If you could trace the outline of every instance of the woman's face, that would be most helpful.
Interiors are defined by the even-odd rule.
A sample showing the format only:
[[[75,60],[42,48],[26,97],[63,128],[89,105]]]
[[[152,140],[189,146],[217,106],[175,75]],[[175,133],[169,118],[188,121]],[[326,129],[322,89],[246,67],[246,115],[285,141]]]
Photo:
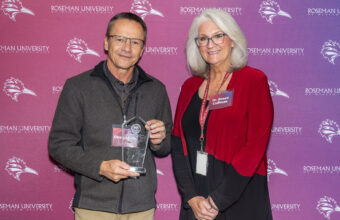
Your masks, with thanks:
[[[204,22],[199,26],[198,31],[198,40],[202,43],[199,47],[200,52],[202,57],[211,67],[216,66],[217,67],[223,65],[230,64],[230,57],[231,51],[233,44],[229,37],[226,35],[222,35],[225,33],[212,21],[209,20]],[[213,39],[207,39],[211,37]],[[208,43],[205,45],[203,44]]]

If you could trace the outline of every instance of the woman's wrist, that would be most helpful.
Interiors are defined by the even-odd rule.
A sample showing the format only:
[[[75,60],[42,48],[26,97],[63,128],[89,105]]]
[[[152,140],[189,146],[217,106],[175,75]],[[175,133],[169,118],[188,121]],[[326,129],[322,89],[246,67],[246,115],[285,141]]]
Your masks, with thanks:
[[[208,201],[208,202],[213,209],[217,211],[219,211],[219,210],[216,206],[214,202],[210,196],[209,195],[207,199]]]

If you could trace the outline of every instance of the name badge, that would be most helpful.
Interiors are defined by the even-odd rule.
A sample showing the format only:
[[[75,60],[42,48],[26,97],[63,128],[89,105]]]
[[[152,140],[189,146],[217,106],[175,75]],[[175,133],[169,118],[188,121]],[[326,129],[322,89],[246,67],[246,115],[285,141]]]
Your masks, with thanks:
[[[209,108],[210,110],[219,109],[232,106],[233,100],[233,91],[224,91],[219,94],[217,94],[215,95],[210,98],[210,104]]]
[[[205,176],[207,175],[208,161],[208,157],[207,153],[199,151],[197,151],[196,166],[196,173],[201,175]]]

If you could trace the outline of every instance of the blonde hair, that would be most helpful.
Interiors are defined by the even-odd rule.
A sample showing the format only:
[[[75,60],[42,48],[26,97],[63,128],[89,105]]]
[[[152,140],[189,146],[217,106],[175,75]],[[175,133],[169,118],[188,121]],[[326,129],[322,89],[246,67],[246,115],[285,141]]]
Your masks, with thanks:
[[[242,31],[236,22],[231,15],[224,11],[216,9],[205,9],[199,16],[194,19],[189,32],[188,37],[186,44],[186,51],[187,63],[188,67],[194,75],[205,76],[208,72],[209,68],[209,64],[205,62],[201,55],[198,47],[194,39],[198,36],[198,29],[201,24],[206,21],[210,20],[216,24],[223,32],[227,34],[232,41],[234,45],[231,54],[230,59],[232,71],[234,71],[243,68],[247,63],[248,54],[247,53],[247,43],[244,35]]]

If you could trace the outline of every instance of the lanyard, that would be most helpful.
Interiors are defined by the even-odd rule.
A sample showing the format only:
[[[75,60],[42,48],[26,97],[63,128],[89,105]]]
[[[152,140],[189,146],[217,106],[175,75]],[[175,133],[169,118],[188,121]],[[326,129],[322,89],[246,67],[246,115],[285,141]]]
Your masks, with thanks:
[[[210,80],[210,73],[207,80],[207,83],[204,94],[200,110],[199,121],[201,129],[200,141],[201,145],[201,152],[203,152],[204,133],[204,126],[209,110],[209,106],[210,105],[206,106],[207,98],[209,90]],[[231,73],[226,73],[217,92],[218,93],[221,88],[228,78]]]

